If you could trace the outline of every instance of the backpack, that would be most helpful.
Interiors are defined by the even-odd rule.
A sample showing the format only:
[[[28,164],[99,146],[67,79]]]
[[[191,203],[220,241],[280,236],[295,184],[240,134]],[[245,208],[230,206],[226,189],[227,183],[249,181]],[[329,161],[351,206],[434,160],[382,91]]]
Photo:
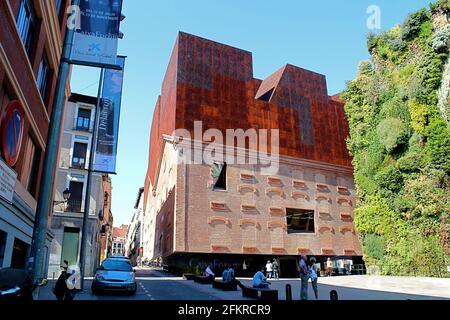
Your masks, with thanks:
[[[319,277],[318,276],[315,270],[311,268],[310,271],[309,270],[311,280],[315,280]]]

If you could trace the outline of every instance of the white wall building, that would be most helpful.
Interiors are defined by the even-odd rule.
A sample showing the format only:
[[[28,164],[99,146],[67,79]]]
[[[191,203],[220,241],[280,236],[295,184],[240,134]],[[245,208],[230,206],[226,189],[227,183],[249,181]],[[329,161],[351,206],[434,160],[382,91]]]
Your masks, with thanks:
[[[91,149],[97,98],[76,94],[72,94],[66,105],[59,157],[59,162],[55,184],[55,200],[62,203],[55,205],[50,228],[55,235],[51,245],[48,273],[49,277],[58,276],[64,260],[68,261],[70,265],[79,265],[80,257],[81,233],[86,194],[89,158]],[[97,266],[99,258],[99,244],[100,234],[99,215],[102,211],[104,203],[104,194],[101,173],[92,173],[89,214],[88,233],[86,252],[86,263],[85,272],[86,276],[91,276]],[[67,188],[72,194],[67,202],[63,203],[63,193]]]

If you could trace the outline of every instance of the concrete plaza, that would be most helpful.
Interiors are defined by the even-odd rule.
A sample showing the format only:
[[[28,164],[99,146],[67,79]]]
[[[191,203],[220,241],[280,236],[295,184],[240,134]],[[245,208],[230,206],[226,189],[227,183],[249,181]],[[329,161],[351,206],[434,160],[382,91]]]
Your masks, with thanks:
[[[319,300],[330,300],[330,291],[334,290],[338,292],[339,300],[450,300],[450,279],[401,277],[365,276],[342,276],[338,277],[319,277]],[[243,297],[240,289],[235,292],[226,292],[215,289],[210,285],[203,285],[177,277],[166,274],[156,270],[144,269],[137,269],[138,290],[136,296],[130,296],[118,294],[105,294],[94,296],[90,290],[91,279],[85,279],[85,290],[77,294],[76,300],[249,300]],[[283,279],[281,280],[272,280],[271,288],[279,290],[279,300],[286,300],[286,285],[290,284],[292,288],[292,296],[295,301],[300,299],[300,279]],[[48,285],[40,291],[39,300],[55,300],[52,290],[55,281],[51,281]],[[241,277],[240,281],[247,286],[251,286],[251,279]],[[313,300],[315,296],[309,283],[309,299]]]

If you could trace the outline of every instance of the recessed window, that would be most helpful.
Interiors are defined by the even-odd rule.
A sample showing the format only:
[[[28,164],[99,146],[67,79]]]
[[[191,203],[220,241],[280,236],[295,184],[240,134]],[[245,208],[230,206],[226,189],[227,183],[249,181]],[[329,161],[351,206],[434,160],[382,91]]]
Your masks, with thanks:
[[[78,113],[78,115],[76,123],[76,129],[82,131],[89,131],[90,127],[91,115],[91,110],[89,109],[79,108]]]
[[[87,145],[88,144],[75,142],[74,146],[72,162],[72,167],[74,168],[83,169],[85,168],[87,151]]]
[[[226,178],[227,176],[227,164],[225,163],[214,163],[212,168],[213,186],[213,190],[227,190]]]
[[[34,9],[32,3],[32,1],[28,0],[21,0],[20,3],[19,11],[17,19],[17,25],[19,33],[25,48],[28,54],[30,54],[30,50],[34,31],[36,27],[36,18],[34,13]]]
[[[82,211],[82,205],[83,189],[84,185],[83,182],[71,181],[70,180],[69,190],[71,191],[71,195],[69,200],[68,201],[68,211],[74,212],[77,213],[81,213]]]
[[[38,75],[37,80],[37,85],[41,94],[42,99],[45,100],[46,96],[48,82],[50,74],[50,70],[45,53],[42,57],[39,67]]]
[[[22,180],[23,184],[31,195],[34,197],[37,196],[36,193],[37,190],[38,176],[40,165],[41,152],[34,142],[30,135],[27,137],[24,157],[24,163],[22,175]]]
[[[292,209],[286,209],[288,232],[289,234],[296,233],[315,233],[314,211],[310,210]]]
[[[274,92],[275,88],[273,88],[271,89],[258,98],[258,100],[265,101],[265,102],[269,102]]]

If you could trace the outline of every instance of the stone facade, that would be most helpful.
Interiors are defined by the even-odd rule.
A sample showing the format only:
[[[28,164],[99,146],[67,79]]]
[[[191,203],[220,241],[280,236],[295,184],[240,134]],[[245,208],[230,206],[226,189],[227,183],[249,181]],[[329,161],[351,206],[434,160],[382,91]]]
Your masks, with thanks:
[[[55,186],[55,200],[60,202],[55,206],[51,221],[51,229],[55,236],[51,245],[48,273],[49,277],[58,276],[60,272],[60,267],[63,263],[63,256],[68,255],[73,258],[69,263],[79,264],[79,258],[81,242],[81,234],[86,195],[89,158],[91,149],[97,98],[73,93],[68,100],[65,110],[63,128]],[[105,257],[105,252],[102,256],[102,239],[107,237],[102,234],[103,225],[108,223],[105,219],[110,219],[111,183],[108,177],[98,173],[92,173],[91,189],[87,238],[85,275],[92,276],[101,259]],[[84,160],[80,161],[83,156],[75,155],[75,147],[76,143],[85,145]],[[90,115],[84,123],[78,122],[80,110],[88,110]],[[64,246],[66,234],[72,234],[72,242],[79,240],[77,245],[69,244]],[[71,190],[71,196],[67,203],[64,203],[63,192],[67,189]],[[74,182],[79,185],[79,191],[72,190]],[[65,248],[70,247],[70,252],[65,254]],[[105,203],[108,211],[105,216]],[[108,194],[107,198],[104,193]]]

